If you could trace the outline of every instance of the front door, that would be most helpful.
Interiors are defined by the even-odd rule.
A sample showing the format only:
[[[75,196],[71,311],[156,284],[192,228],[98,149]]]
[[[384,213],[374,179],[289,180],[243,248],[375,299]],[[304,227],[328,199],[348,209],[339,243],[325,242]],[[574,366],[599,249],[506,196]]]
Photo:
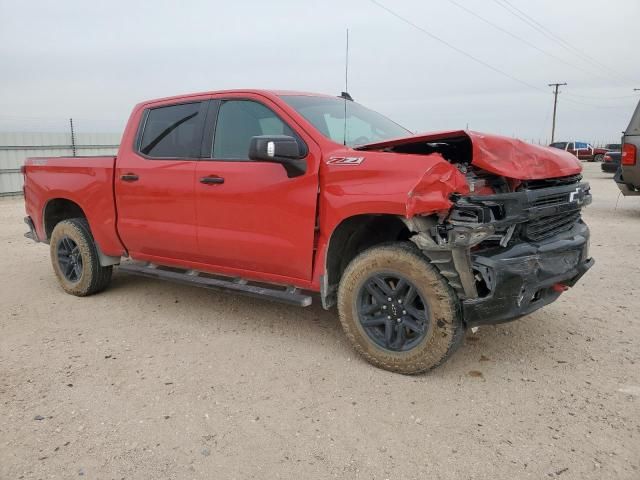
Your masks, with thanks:
[[[215,131],[213,143],[197,165],[195,186],[199,252],[202,261],[222,271],[232,271],[249,278],[265,278],[264,273],[272,280],[279,278],[311,280],[312,271],[318,180],[317,172],[320,155],[318,146],[288,118],[277,106],[258,97],[242,96],[213,100],[209,114],[214,116],[215,122],[206,121]],[[289,135],[307,143],[308,152],[306,173],[291,179],[281,164],[251,161],[248,156],[251,137],[260,135]]]
[[[140,117],[139,132],[133,147],[122,148],[116,163],[115,179],[118,219],[117,227],[121,238],[132,257],[148,259],[188,260],[197,254],[195,195],[194,186],[196,165],[199,156],[208,101],[202,100],[179,104],[159,105],[145,110]]]

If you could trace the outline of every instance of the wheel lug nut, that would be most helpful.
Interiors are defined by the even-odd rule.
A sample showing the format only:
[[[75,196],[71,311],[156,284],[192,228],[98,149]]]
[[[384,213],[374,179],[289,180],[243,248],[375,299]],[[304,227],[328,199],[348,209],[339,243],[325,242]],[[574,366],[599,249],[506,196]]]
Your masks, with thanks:
[[[391,318],[391,316],[386,317],[390,320]]]
[[[383,304],[382,309],[386,310],[388,308],[386,307],[388,306],[384,305]]]
[[[406,310],[403,310],[402,313],[404,315],[408,314],[407,313]]]
[[[402,299],[399,299],[398,302],[400,304],[402,304]]]
[[[390,297],[388,297],[388,301],[391,302],[392,300],[392,298]]]

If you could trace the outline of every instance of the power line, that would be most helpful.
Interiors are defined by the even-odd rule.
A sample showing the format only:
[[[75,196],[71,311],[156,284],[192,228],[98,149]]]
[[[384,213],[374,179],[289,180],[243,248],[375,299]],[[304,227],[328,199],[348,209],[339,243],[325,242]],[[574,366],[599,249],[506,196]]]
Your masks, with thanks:
[[[603,68],[615,72],[614,70],[586,54],[557,35],[523,11],[514,5],[508,0],[494,0],[495,3],[530,26],[567,50],[580,57],[585,61],[599,68]],[[625,76],[617,72],[616,72],[621,76]]]
[[[462,5],[454,0],[448,0],[448,1],[471,15],[488,24],[498,30],[512,37],[545,55],[582,72],[602,79],[611,80],[608,78],[597,74],[592,71],[567,61],[560,57],[540,48],[533,43],[519,36],[500,26]]]
[[[565,92],[565,96],[566,95],[579,98],[594,99],[612,100],[615,99],[638,98],[638,94],[633,95],[613,96],[592,96],[594,95],[589,96],[581,95],[570,93]]]
[[[544,93],[544,90],[514,76],[498,68],[493,66],[486,62],[455,46],[422,27],[416,24],[392,10],[387,7],[376,0],[369,0],[374,4],[405,23],[413,27],[433,39],[441,43],[462,55],[514,81],[537,91]]]
[[[495,72],[523,85],[539,92],[546,93],[546,91],[530,83],[520,79],[478,58],[456,46],[450,43],[429,31],[425,28],[418,25],[382,4],[376,0],[370,0],[370,2],[407,24],[433,39],[443,44],[449,48]],[[564,98],[569,102],[597,108],[619,108],[624,106],[610,106],[590,104]]]
[[[624,108],[628,106],[629,105],[600,105],[588,103],[583,102],[574,100],[575,99],[567,98],[565,97],[563,101],[565,101],[579,105],[587,106],[595,108],[607,108],[611,109],[620,108]],[[566,92],[565,95],[567,95]]]
[[[575,52],[577,54],[582,57],[591,61],[604,68],[608,68],[607,66],[598,61],[594,58],[586,54],[547,28],[539,22],[525,12],[514,5],[508,0],[500,0],[529,20],[534,24],[557,40],[559,42]]]

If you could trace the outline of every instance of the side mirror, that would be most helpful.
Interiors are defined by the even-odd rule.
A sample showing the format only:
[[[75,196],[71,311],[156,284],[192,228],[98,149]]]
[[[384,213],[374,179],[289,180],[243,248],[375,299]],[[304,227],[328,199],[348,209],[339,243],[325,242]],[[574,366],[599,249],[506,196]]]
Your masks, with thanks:
[[[278,163],[282,164],[290,178],[302,175],[306,172],[306,162],[304,159],[308,153],[306,146],[300,141],[293,137],[285,135],[263,135],[251,137],[249,152],[249,159],[259,161],[264,161]]]

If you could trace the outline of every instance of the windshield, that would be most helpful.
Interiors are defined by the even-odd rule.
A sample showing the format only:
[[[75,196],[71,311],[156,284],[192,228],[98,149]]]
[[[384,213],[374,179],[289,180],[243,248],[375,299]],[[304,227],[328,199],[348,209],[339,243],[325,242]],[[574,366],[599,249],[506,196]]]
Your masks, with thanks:
[[[307,120],[324,136],[337,143],[344,144],[350,147],[412,135],[412,133],[379,113],[368,109],[357,103],[339,98],[297,95],[283,95],[281,98]],[[345,107],[346,109],[346,123],[345,120]]]

